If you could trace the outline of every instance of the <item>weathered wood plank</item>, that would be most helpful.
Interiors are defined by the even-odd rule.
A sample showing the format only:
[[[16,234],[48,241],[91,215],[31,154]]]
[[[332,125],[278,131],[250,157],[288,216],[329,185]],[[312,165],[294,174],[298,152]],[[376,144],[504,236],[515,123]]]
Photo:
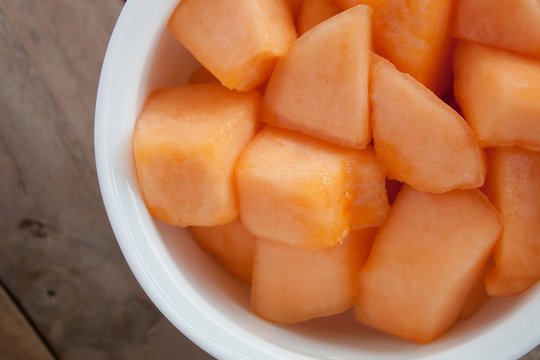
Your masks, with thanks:
[[[108,0],[85,1],[61,0],[1,0],[0,5],[0,196],[0,278],[13,294],[58,356],[63,359],[170,359],[174,358],[193,359],[210,358],[178,332],[156,309],[139,287],[125,263],[111,231],[103,208],[95,174],[92,135],[94,103],[101,63],[112,28],[123,2]]]
[[[2,287],[0,285],[0,359],[9,360],[54,360],[53,356],[41,340],[34,330]]]

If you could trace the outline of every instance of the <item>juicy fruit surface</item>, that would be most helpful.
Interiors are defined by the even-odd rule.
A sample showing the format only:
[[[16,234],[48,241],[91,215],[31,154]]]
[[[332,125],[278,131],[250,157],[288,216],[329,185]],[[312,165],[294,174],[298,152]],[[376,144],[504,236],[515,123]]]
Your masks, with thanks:
[[[339,144],[364,149],[371,140],[368,99],[369,55],[371,44],[371,9],[365,6],[358,6],[341,13],[311,29],[299,38],[284,57],[279,60],[269,82],[264,95],[262,120],[269,124],[298,131]]]
[[[375,229],[366,229],[352,233],[337,246],[321,249],[305,249],[292,246],[282,242],[257,238],[254,262],[253,275],[252,295],[251,302],[253,311],[260,316],[274,322],[289,323],[307,320],[312,318],[340,313],[351,307],[354,303],[356,275],[367,257],[375,233]]]
[[[463,189],[479,187],[483,184],[486,170],[484,155],[475,138],[473,133],[461,116],[427,89],[410,76],[400,72],[390,63],[374,54],[371,66],[370,94],[372,105],[372,122],[375,150],[378,158],[386,167],[389,177],[406,183],[420,190],[436,193],[440,193],[454,189]]]
[[[525,54],[540,57],[540,7],[537,0],[522,0],[504,1],[482,0],[457,0],[454,36],[459,38],[514,51]]]
[[[376,157],[372,147],[368,146],[364,151],[351,151],[347,159],[347,175],[349,183],[347,196],[350,201],[349,209],[351,213],[351,230],[357,230],[368,227],[380,226],[384,221],[390,209],[388,198],[385,186],[385,170]]]
[[[474,284],[467,297],[459,315],[459,320],[466,320],[473,316],[487,301],[489,298],[486,288],[484,279],[486,274],[487,270],[493,266],[493,262],[491,257],[488,261],[484,271],[480,272],[474,282]]]
[[[453,2],[448,0],[335,0],[343,9],[360,4],[370,5],[374,9],[373,20],[373,33],[374,49],[377,54],[389,60],[401,71],[409,74],[438,95],[443,95],[450,85],[452,76],[451,69],[451,52],[453,44],[450,36],[453,7]]]
[[[262,129],[244,151],[236,167],[236,179],[241,218],[247,229],[258,237],[280,241],[308,248],[320,248],[334,245],[343,239],[350,231],[353,219],[356,225],[371,218],[371,214],[380,210],[368,208],[371,203],[371,194],[361,194],[361,185],[370,188],[377,188],[376,183],[380,183],[380,196],[375,198],[382,208],[388,209],[384,187],[384,173],[374,161],[375,157],[372,151],[367,150],[363,151],[344,148],[301,134],[269,126]],[[362,217],[361,203],[366,203],[366,216]],[[358,183],[354,180],[364,176],[365,182]],[[352,171],[350,167],[353,161],[358,168]],[[383,222],[384,217],[379,216],[377,223]],[[365,222],[365,226],[373,226]]]
[[[313,27],[339,13],[339,9],[332,0],[304,0],[297,22],[297,31],[299,36],[303,34]]]
[[[236,162],[242,150],[255,134],[260,100],[260,96],[257,92],[241,93],[229,90],[218,84],[200,84],[159,90],[149,96],[138,119],[134,134],[134,152],[138,178],[145,203],[153,216],[169,224],[181,226],[196,225],[209,226],[228,223],[237,217],[238,213],[232,176]]]
[[[191,227],[190,231],[194,238],[201,247],[210,254],[214,255],[222,266],[239,279],[249,283],[251,282],[254,251],[255,237],[249,233],[241,223],[238,218],[232,222],[224,225],[208,227]]]
[[[455,95],[466,119],[475,132],[480,143],[483,147],[496,146],[519,146],[540,151],[540,59],[525,57],[505,51],[468,42],[461,41],[458,45],[454,59],[455,85]]]
[[[540,279],[540,153],[517,148],[493,148],[488,150],[488,159],[489,169],[486,187],[486,191],[490,199],[500,212],[505,226],[493,254],[495,266],[490,269],[486,277],[486,285],[488,293],[493,296],[506,296],[518,294],[526,290]]]
[[[228,88],[246,91],[254,88],[268,79],[278,58],[285,54],[296,37],[296,31],[289,4],[284,0],[238,0],[234,1],[212,0],[182,0],[169,20],[168,27],[190,52]]]
[[[379,230],[372,247],[369,259],[360,272],[355,313],[357,320],[375,328],[420,343],[429,343],[446,331],[457,319],[467,296],[474,285],[479,273],[483,270],[501,229],[501,224],[497,211],[479,190],[457,190],[441,194],[425,193],[404,185],[385,222]]]

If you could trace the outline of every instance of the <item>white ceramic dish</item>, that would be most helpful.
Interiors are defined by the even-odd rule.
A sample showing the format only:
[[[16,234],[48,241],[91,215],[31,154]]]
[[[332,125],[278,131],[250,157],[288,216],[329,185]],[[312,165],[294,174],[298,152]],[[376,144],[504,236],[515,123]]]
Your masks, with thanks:
[[[181,331],[202,348],[219,359],[333,359],[473,359],[515,359],[526,353],[540,342],[540,285],[517,297],[492,300],[469,321],[460,323],[442,338],[427,346],[416,345],[366,328],[354,322],[350,311],[342,315],[289,326],[274,325],[252,315],[249,310],[249,289],[231,278],[199,249],[184,230],[168,226],[153,220],[149,215],[139,193],[132,153],[132,134],[137,115],[148,93],[158,87],[184,84],[197,63],[189,53],[166,31],[165,24],[178,0],[129,0],[124,8],[111,38],[103,66],[97,99],[95,125],[95,152],[99,181],[105,206],[117,240],[130,267],[143,288],[162,313]]]

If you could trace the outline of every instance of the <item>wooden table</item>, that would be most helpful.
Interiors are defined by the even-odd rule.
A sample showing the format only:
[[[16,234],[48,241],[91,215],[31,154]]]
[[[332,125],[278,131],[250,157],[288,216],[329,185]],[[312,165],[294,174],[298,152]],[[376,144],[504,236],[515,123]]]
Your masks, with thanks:
[[[0,209],[0,359],[211,359],[182,335],[159,313],[137,284],[123,259],[106,218],[97,183],[93,152],[93,111],[99,73],[109,36],[123,4],[122,0],[0,0],[0,197],[2,201]],[[540,359],[540,350],[528,355],[527,359]]]

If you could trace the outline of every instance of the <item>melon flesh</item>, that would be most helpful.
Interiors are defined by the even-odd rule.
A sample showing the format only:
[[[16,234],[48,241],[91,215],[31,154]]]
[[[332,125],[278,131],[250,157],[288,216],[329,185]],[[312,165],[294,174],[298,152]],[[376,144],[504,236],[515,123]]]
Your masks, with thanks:
[[[221,266],[239,279],[251,284],[255,237],[248,232],[238,219],[232,222],[227,224],[209,227],[191,227],[190,232],[201,248],[205,251],[215,256]]]
[[[487,293],[484,280],[486,275],[487,271],[493,264],[492,258],[490,258],[483,272],[479,273],[477,278],[474,283],[475,284],[469,293],[462,308],[459,316],[459,320],[466,320],[473,316],[487,301],[489,299],[489,295]]]
[[[479,187],[483,184],[486,170],[484,154],[477,142],[472,131],[462,117],[425,87],[407,74],[401,73],[387,60],[374,55],[372,59],[371,72],[370,93],[372,105],[372,121],[375,150],[378,158],[385,166],[388,177],[404,182],[420,190],[436,193],[445,192],[454,189],[463,189]]]
[[[359,4],[365,4],[370,6],[374,9],[373,18],[373,41],[374,51],[379,55],[389,60],[401,71],[411,75],[439,96],[445,93],[452,81],[451,58],[453,43],[451,36],[451,28],[453,9],[453,0],[334,0],[343,10]]]
[[[454,60],[455,81],[454,85],[456,98],[463,112],[465,118],[475,132],[482,147],[501,146],[518,146],[534,150],[540,150],[540,60],[515,54],[494,48],[468,42],[460,41],[457,48]]]
[[[362,151],[341,147],[301,134],[278,128],[265,127],[245,149],[236,167],[236,178],[241,220],[248,230],[258,237],[280,241],[307,248],[321,248],[334,245],[346,237],[351,229],[379,225],[384,219],[388,210],[388,205],[384,188],[384,173],[376,161],[372,149]]]
[[[252,309],[254,313],[273,322],[284,323],[292,323],[343,312],[354,304],[356,278],[359,270],[367,258],[373,237],[375,233],[375,229],[365,229],[351,234],[340,243],[332,247],[314,250],[295,247],[279,241],[268,240],[260,238],[256,239],[251,298]]]
[[[534,285],[540,278],[540,153],[517,148],[493,148],[488,150],[488,174],[486,186],[486,192],[493,203],[502,214],[504,226],[501,236],[496,246],[493,254],[495,266],[490,269],[486,277],[486,286],[488,293],[492,296],[506,296],[519,294]]]
[[[188,81],[188,84],[215,83],[219,83],[219,80],[207,69],[203,66],[201,66],[193,71]]]
[[[313,27],[339,13],[340,11],[338,7],[334,4],[332,0],[304,0],[297,22],[297,27],[298,35],[301,35]]]
[[[485,196],[478,189],[453,191],[441,194],[424,193],[404,184],[385,222],[378,231],[367,262],[360,272],[355,314],[357,320],[372,327],[400,337],[420,343],[428,343],[439,337],[456,322],[467,297],[484,268],[501,230],[501,224],[498,213]]]
[[[540,57],[540,3],[536,0],[520,0],[504,1],[482,0],[458,0],[457,4],[454,34],[455,37],[505,49],[537,57]]]
[[[259,92],[242,93],[230,90],[218,84],[198,84],[157,90],[149,96],[139,116],[134,133],[134,154],[139,183],[145,203],[151,215],[169,224],[181,226],[197,225],[202,226],[210,226],[228,223],[238,217],[238,211],[233,180],[233,171],[240,153],[255,134],[260,102]]]
[[[349,181],[347,197],[349,198],[350,202],[349,208],[351,213],[351,230],[357,230],[368,227],[373,227],[381,225],[384,221],[390,209],[388,198],[385,186],[385,170],[377,159],[372,147],[368,146],[364,151],[351,151],[347,159],[347,173]]]
[[[298,131],[342,145],[363,149],[367,146],[371,139],[369,120],[368,93],[369,60],[371,44],[371,9],[366,6],[358,6],[343,12],[325,21],[304,34],[295,42],[288,53],[279,60],[266,89],[263,100],[262,120],[269,124]]]
[[[285,54],[296,38],[296,31],[290,7],[286,0],[237,0],[233,1],[213,0],[182,0],[173,13],[168,23],[168,28],[196,58],[228,88],[246,91],[254,88],[268,79],[278,58]]]

